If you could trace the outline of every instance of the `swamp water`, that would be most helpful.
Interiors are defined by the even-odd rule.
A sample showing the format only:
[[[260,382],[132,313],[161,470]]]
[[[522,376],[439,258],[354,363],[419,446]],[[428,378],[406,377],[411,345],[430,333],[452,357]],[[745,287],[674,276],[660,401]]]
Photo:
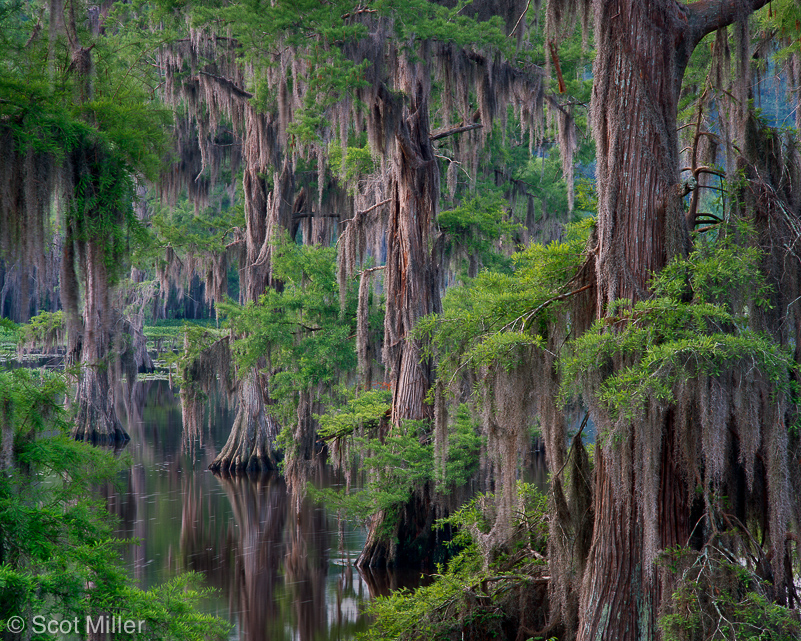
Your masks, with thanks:
[[[203,434],[189,442],[182,433],[180,401],[164,380],[137,383],[130,411],[118,410],[131,439],[121,455],[130,457],[131,465],[116,488],[103,490],[110,509],[120,520],[118,536],[139,541],[126,547],[126,561],[140,587],[147,588],[166,581],[182,572],[193,571],[203,575],[205,586],[213,589],[203,608],[233,623],[230,639],[255,641],[349,639],[369,626],[371,619],[362,613],[362,606],[371,598],[395,588],[419,583],[420,573],[363,573],[353,565],[364,543],[366,532],[343,521],[323,506],[304,499],[298,512],[295,500],[280,475],[229,477],[213,475],[207,468],[225,442],[234,415],[217,409]],[[314,478],[315,485],[333,487],[339,482],[331,467],[321,465]]]
[[[122,453],[131,463],[116,488],[106,487],[104,493],[109,509],[119,518],[118,536],[139,541],[126,547],[125,560],[139,586],[147,589],[187,571],[201,573],[205,586],[213,590],[203,605],[205,610],[232,622],[231,639],[255,641],[350,639],[370,626],[371,618],[361,613],[368,600],[400,587],[413,587],[421,583],[420,572],[363,572],[353,565],[366,540],[366,531],[338,518],[337,513],[307,499],[296,509],[297,502],[280,475],[226,477],[212,474],[207,468],[224,444],[234,415],[219,408],[210,412],[211,418],[202,434],[187,440],[183,434],[179,399],[164,379],[138,382],[129,408],[118,407],[118,414],[132,439]],[[318,487],[336,487],[342,482],[330,466],[319,466],[313,481]],[[547,480],[543,457],[537,455],[525,478],[544,489]]]

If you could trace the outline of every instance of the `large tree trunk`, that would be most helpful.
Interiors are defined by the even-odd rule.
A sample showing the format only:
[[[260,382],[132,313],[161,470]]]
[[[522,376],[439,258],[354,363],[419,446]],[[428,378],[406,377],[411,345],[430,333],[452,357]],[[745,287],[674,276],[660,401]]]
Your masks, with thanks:
[[[112,313],[109,292],[109,281],[103,248],[97,239],[90,239],[84,246],[83,255],[84,291],[82,343],[80,350],[80,371],[76,398],[77,416],[72,435],[75,439],[105,442],[117,442],[129,439],[116,414],[114,398],[114,369],[112,360]]]
[[[439,292],[429,239],[439,197],[439,175],[436,158],[430,142],[428,107],[429,88],[423,71],[406,59],[399,63],[398,86],[406,92],[408,104],[403,106],[395,137],[394,180],[391,191],[392,199],[387,235],[388,252],[385,275],[386,305],[383,361],[388,369],[393,393],[391,419],[393,426],[405,420],[433,419],[433,407],[425,401],[433,376],[431,360],[423,359],[420,342],[409,338],[420,317],[440,310]],[[411,563],[423,560],[431,551],[430,527],[434,521],[430,487],[426,486],[416,493],[403,510],[396,534],[398,546],[380,534],[385,514],[374,515],[366,545],[357,562],[358,566],[394,565],[400,558]],[[395,98],[381,91],[381,97],[392,109]]]
[[[109,262],[121,259],[120,254],[114,255],[112,235],[107,231],[109,224],[123,224],[122,204],[114,200],[115,190],[124,188],[111,173],[104,175],[104,165],[110,161],[104,150],[87,136],[72,154],[70,165],[72,187],[75,191],[76,203],[67,225],[68,230],[63,259],[70,262],[62,267],[64,293],[62,299],[68,319],[72,319],[73,330],[78,328],[77,315],[77,280],[81,278],[83,287],[83,319],[79,345],[70,337],[70,352],[80,355],[80,370],[76,402],[78,408],[76,422],[72,432],[73,438],[104,442],[125,441],[129,439],[116,414],[114,398],[115,387],[112,346],[117,324],[111,307]],[[87,47],[80,45],[74,14],[71,10],[67,24],[71,54],[70,71],[75,75],[74,100],[82,104],[93,99],[94,66],[92,52],[94,45]],[[64,5],[60,0],[52,0],[51,9],[56,11],[56,31],[61,31]]]
[[[294,189],[294,176],[290,159],[285,159],[281,171],[275,173],[273,190],[269,194],[263,175],[268,169],[267,163],[275,161],[275,125],[268,116],[259,114],[249,107],[248,113],[243,184],[246,216],[246,262],[242,271],[244,302],[256,302],[268,286],[281,286],[272,279],[272,243],[281,231],[290,229],[292,209],[291,205]],[[225,446],[211,465],[210,469],[233,472],[258,469],[267,470],[276,468],[275,438],[280,430],[277,420],[270,414],[269,381],[265,375],[254,370],[244,373],[239,383],[237,413]]]
[[[632,0],[616,2],[594,1],[596,48],[592,110],[597,148],[598,220],[597,270],[598,314],[605,315],[611,302],[623,298],[633,303],[648,296],[650,278],[675,256],[687,254],[691,243],[683,211],[676,124],[678,99],[684,70],[692,50],[705,34],[751,12],[759,2],[698,2],[689,6],[666,0],[645,3]],[[613,427],[624,438],[604,438],[604,432],[613,428],[598,407],[593,409],[600,435],[595,456],[594,535],[583,582],[579,613],[578,640],[615,639],[619,641],[656,638],[658,610],[663,595],[669,594],[670,578],[653,565],[657,551],[687,542],[692,503],[677,455],[674,412],[651,408],[646,419],[634,425]],[[612,367],[624,368],[630,364],[621,358]]]
[[[210,466],[212,470],[232,473],[246,471],[267,471],[277,469],[277,460],[272,446],[280,428],[275,420],[269,413],[265,401],[267,384],[263,376],[252,370],[245,373],[243,379],[239,381],[237,394],[238,408],[229,436],[222,450]]]

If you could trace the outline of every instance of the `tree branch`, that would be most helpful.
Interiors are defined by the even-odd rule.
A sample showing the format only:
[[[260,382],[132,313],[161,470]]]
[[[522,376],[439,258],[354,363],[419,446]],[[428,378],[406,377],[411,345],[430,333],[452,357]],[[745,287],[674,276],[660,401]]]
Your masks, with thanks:
[[[689,20],[687,38],[687,44],[693,49],[703,37],[719,28],[725,27],[733,23],[741,16],[746,16],[767,4],[769,0],[699,0],[685,7],[689,13]]]
[[[483,123],[475,123],[468,125],[458,126],[450,129],[437,131],[429,135],[429,140],[434,141],[453,135],[483,127]]]
[[[524,331],[528,322],[542,310],[551,304],[558,301],[564,300],[587,290],[594,286],[595,283],[591,283],[572,291],[556,296],[546,301],[540,305],[531,312],[525,316],[523,323],[523,329]]]
[[[549,45],[552,60],[554,64],[557,75],[559,91],[560,94],[565,93],[566,87],[562,72],[556,44],[550,40]]]
[[[711,167],[705,166],[699,166],[694,168],[692,167],[683,167],[680,171],[691,171],[696,179],[699,173],[703,173],[712,174],[721,177],[725,177],[725,173],[717,169]]]
[[[379,12],[375,9],[371,9],[360,7],[353,11],[343,14],[340,18],[344,20],[352,16],[358,15],[366,13],[375,13]]]
[[[368,274],[373,272],[376,271],[385,269],[386,265],[379,265],[381,266],[377,266],[365,269],[357,273],[360,277],[363,274]]]
[[[296,212],[292,214],[293,220],[307,218],[339,218],[340,214],[338,213],[324,214],[312,212]]]
[[[531,0],[528,0],[527,4],[514,26],[508,35],[509,38],[514,34],[521,22],[525,16],[531,4]]]
[[[211,78],[219,82],[223,86],[230,89],[235,95],[248,99],[253,98],[253,94],[246,91],[237,86],[234,82],[227,78],[203,71],[199,71],[199,75],[203,75]]]

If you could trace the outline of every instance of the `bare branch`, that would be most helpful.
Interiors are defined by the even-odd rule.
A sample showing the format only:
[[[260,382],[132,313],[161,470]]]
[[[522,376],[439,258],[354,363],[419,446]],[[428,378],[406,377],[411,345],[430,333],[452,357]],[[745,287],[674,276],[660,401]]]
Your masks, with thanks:
[[[326,214],[311,212],[297,212],[292,214],[293,220],[297,219],[312,218],[339,218],[341,214],[337,213]]]
[[[531,0],[528,0],[527,4],[523,11],[516,22],[513,28],[508,35],[509,38],[514,34],[520,24],[522,20],[525,16],[531,4]]]
[[[236,96],[248,99],[253,98],[253,94],[246,91],[237,86],[234,82],[227,78],[203,71],[199,71],[199,75],[203,75],[211,78],[219,82],[223,86],[230,89]]]
[[[703,173],[713,174],[721,177],[725,177],[725,173],[717,169],[711,167],[705,166],[700,166],[695,168],[689,167],[683,167],[680,171],[691,171],[696,178],[698,174]]]
[[[360,271],[357,275],[361,276],[363,274],[368,274],[373,272],[376,271],[385,269],[386,265],[380,265],[382,266],[377,266]]]
[[[352,12],[345,13],[340,18],[344,20],[352,16],[358,15],[366,13],[375,13],[379,12],[375,9],[371,9],[360,7]]]
[[[761,8],[768,3],[768,0],[699,0],[685,7],[689,13],[689,20],[687,38],[687,44],[693,49],[704,36],[720,28],[725,27],[733,23],[740,17],[751,13]]]
[[[469,125],[462,125],[446,130],[442,130],[432,133],[429,138],[432,142],[446,137],[483,127],[483,123],[474,123]]]

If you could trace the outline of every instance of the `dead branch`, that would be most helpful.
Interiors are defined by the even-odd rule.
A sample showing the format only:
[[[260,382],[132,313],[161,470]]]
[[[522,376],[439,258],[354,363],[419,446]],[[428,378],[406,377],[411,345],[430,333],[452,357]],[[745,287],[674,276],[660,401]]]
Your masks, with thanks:
[[[350,17],[366,13],[377,13],[377,9],[371,9],[360,7],[353,11],[343,14],[340,18],[344,20]]]
[[[557,46],[552,40],[549,45],[552,60],[554,64],[557,75],[559,93],[565,93],[566,87],[562,73]]]
[[[446,137],[483,127],[483,123],[474,123],[469,125],[461,125],[450,129],[434,132],[428,137],[432,142]]]
[[[528,0],[527,4],[523,11],[516,22],[513,28],[508,35],[509,38],[514,34],[531,5],[531,0]]]
[[[198,75],[203,75],[211,78],[215,80],[225,87],[231,90],[236,96],[248,99],[254,98],[252,94],[239,87],[231,80],[227,78],[204,71],[200,71]]]

